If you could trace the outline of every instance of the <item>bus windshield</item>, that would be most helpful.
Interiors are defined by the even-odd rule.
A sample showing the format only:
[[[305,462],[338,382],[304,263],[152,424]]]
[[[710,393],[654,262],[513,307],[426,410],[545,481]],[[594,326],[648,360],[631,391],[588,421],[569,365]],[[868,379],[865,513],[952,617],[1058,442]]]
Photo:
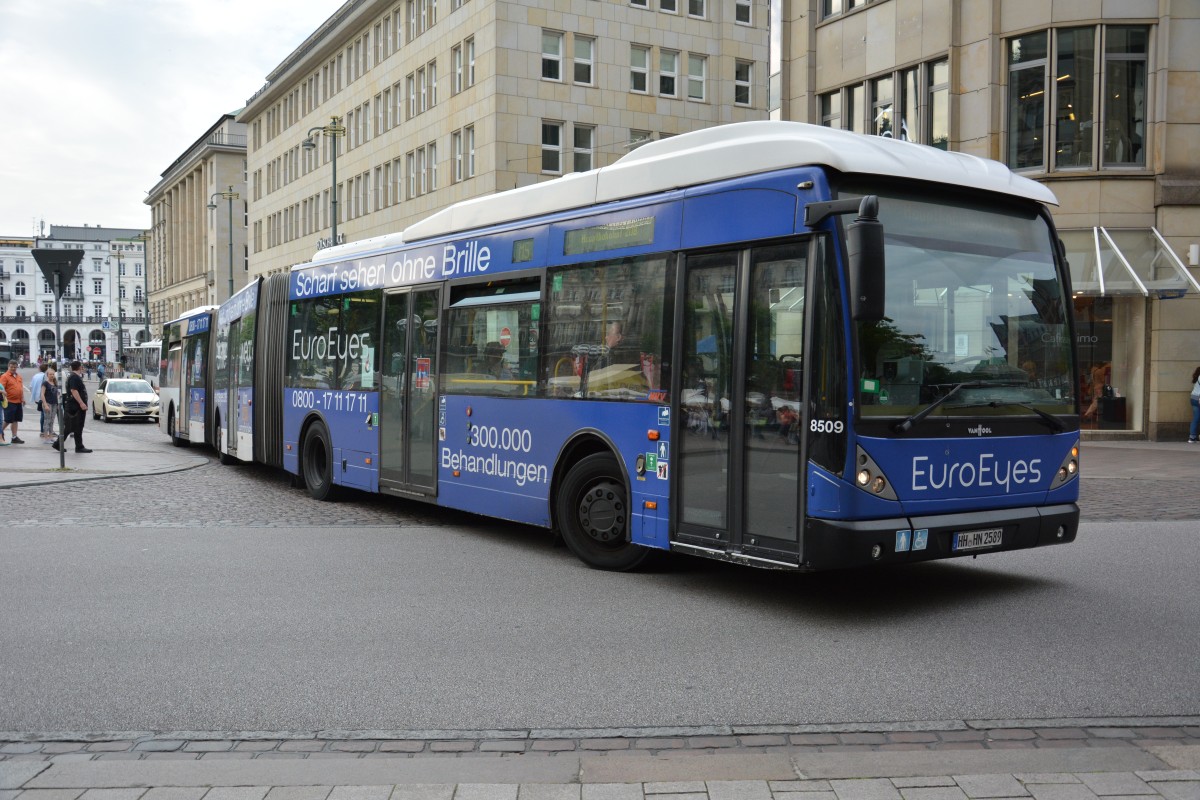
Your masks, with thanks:
[[[884,320],[858,323],[859,410],[863,417],[929,418],[1068,414],[1074,412],[1074,387],[1065,292],[1054,262],[1052,231],[1034,206],[986,204],[966,200],[872,191],[880,196],[879,215],[885,230],[886,303]]]

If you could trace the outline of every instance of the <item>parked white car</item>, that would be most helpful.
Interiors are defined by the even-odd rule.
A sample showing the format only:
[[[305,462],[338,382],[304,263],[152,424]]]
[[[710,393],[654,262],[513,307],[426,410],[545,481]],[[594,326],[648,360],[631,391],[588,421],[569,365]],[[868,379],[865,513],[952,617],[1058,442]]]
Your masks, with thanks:
[[[160,405],[158,396],[149,382],[141,379],[111,378],[101,381],[91,401],[93,418],[108,422],[118,419],[143,419],[158,423]]]

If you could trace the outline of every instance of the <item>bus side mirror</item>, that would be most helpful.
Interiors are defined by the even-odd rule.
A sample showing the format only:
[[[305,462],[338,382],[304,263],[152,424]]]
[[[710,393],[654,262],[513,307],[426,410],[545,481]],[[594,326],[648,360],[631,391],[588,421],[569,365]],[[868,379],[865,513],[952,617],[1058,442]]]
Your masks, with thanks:
[[[884,319],[885,295],[885,284],[884,228],[878,217],[878,197],[869,195],[862,198],[858,217],[846,227],[849,283],[852,319],[860,321],[878,321]]]

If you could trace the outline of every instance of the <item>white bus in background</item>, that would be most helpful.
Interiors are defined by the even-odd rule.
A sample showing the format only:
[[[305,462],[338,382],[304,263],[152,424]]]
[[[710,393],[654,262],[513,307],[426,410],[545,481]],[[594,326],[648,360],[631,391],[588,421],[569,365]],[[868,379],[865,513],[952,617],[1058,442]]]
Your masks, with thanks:
[[[156,339],[146,343],[134,345],[126,348],[124,352],[126,358],[125,377],[132,378],[141,378],[147,381],[157,390],[160,385],[161,340]]]

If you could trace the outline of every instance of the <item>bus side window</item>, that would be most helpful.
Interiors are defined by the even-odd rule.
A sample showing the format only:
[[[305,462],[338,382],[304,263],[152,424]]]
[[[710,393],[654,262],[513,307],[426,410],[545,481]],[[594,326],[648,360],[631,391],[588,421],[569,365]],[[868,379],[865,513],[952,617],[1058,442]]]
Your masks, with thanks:
[[[659,402],[666,402],[670,376],[665,373],[663,356],[670,351],[670,314],[665,312],[668,258],[660,254],[571,266],[552,271],[549,277],[550,291],[543,334],[543,361],[544,391],[548,396]]]

